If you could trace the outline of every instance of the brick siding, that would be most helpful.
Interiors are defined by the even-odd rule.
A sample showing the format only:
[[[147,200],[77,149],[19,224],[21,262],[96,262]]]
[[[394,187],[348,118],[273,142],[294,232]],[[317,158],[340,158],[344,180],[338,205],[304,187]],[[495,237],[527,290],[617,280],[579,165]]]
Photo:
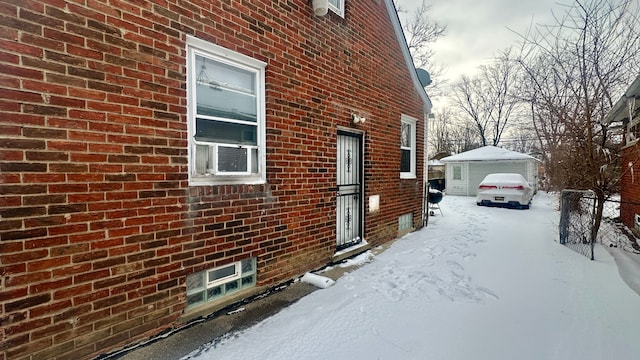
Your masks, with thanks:
[[[621,195],[620,214],[622,223],[631,229],[635,229],[635,214],[640,214],[640,167],[637,163],[638,157],[637,158],[639,144],[624,149],[622,152],[622,163],[623,169],[621,179]],[[631,168],[627,167],[628,164],[632,164]]]
[[[365,132],[365,196],[380,195],[380,211],[365,214],[365,239],[375,246],[397,237],[399,215],[413,211],[415,226],[420,227],[423,162],[423,105],[411,81],[382,0],[346,1],[346,19],[330,12],[326,17],[314,17],[309,0],[197,1],[8,0],[0,4],[0,359],[76,359],[96,357],[175,326],[185,307],[185,279],[188,274],[250,257],[257,257],[258,286],[273,286],[328,263],[335,250],[336,127],[351,127]],[[266,96],[267,182],[261,185],[189,186],[187,178],[186,38],[188,34],[266,62]],[[400,117],[404,113],[417,118],[417,179],[400,180]],[[352,125],[350,115],[354,111],[366,117],[365,124]]]

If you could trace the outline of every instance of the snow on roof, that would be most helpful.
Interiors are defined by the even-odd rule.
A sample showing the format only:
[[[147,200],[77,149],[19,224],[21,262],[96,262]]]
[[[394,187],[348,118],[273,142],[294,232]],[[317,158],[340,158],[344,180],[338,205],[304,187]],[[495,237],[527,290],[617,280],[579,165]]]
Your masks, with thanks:
[[[440,159],[443,162],[468,161],[484,161],[507,160],[538,160],[530,155],[517,152],[493,146],[485,146],[480,148],[475,149]]]
[[[638,75],[634,81],[616,103],[603,120],[603,123],[608,124],[619,121],[630,120],[630,110],[634,111],[636,115],[640,112],[640,101],[635,101],[640,98],[640,75]]]
[[[442,166],[446,165],[439,160],[433,159],[435,160],[429,160],[428,165],[431,166]]]

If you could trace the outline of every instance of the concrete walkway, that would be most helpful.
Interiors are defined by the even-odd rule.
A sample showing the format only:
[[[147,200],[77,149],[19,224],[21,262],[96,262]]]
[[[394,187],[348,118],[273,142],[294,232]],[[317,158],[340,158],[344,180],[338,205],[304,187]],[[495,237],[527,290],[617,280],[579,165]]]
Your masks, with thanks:
[[[297,281],[283,289],[275,291],[260,299],[228,309],[227,313],[210,319],[204,319],[187,327],[165,335],[150,340],[145,344],[141,344],[130,350],[124,349],[119,352],[112,353],[102,359],[143,360],[177,360],[196,350],[200,347],[227,333],[234,332],[253,325],[274,314],[295,302],[302,297],[317,289],[310,284]]]

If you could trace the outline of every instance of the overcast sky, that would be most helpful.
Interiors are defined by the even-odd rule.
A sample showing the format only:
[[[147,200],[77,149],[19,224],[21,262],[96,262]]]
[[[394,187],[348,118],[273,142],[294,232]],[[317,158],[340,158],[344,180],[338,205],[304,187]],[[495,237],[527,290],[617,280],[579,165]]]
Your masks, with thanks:
[[[569,0],[482,0],[426,0],[431,6],[429,17],[447,27],[447,32],[444,37],[433,45],[436,63],[446,65],[448,70],[445,76],[453,81],[463,74],[470,74],[485,61],[492,58],[498,52],[512,45],[517,45],[518,37],[513,31],[524,34],[532,22],[545,24],[552,23],[552,8],[558,15],[563,12],[561,4],[567,4]],[[401,9],[410,11],[415,9],[422,0],[395,0]],[[401,19],[406,15],[401,13]]]

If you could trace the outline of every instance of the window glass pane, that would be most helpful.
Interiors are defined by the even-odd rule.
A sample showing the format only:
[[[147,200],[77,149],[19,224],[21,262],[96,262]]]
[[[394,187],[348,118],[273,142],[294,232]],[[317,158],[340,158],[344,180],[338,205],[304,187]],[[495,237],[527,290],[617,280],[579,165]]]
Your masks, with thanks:
[[[248,95],[210,86],[198,84],[196,89],[197,99],[197,111],[198,115],[205,115],[233,119],[257,122],[257,103],[255,95]]]
[[[255,73],[232,65],[230,65],[200,56],[196,56],[196,64],[200,66],[200,73],[197,79],[201,82],[207,83],[219,88],[223,88],[243,93],[255,95]]]
[[[206,173],[208,169],[214,169],[213,164],[209,163],[211,158],[209,153],[210,151],[210,145],[196,145],[196,174],[202,174]]]
[[[400,171],[403,172],[410,172],[411,170],[411,151],[409,150],[401,150],[401,167]]]
[[[208,281],[211,282],[227,277],[235,275],[236,271],[236,269],[235,264],[233,264],[228,266],[208,271]]]
[[[196,82],[197,114],[251,121],[257,121],[256,73],[242,69],[196,55]]]
[[[251,173],[258,173],[258,149],[256,148],[252,148],[251,151]]]
[[[203,119],[196,119],[196,124],[195,139],[199,141],[203,141],[229,144],[250,145],[257,145],[257,126],[224,122],[222,121],[215,121]]]
[[[329,0],[329,3],[336,7],[339,7],[340,3],[340,0]]]
[[[401,146],[404,147],[411,147],[411,125],[407,123],[402,123],[401,130]]]
[[[460,180],[462,179],[461,172],[461,166],[454,166],[453,169],[453,179],[456,180]]]

